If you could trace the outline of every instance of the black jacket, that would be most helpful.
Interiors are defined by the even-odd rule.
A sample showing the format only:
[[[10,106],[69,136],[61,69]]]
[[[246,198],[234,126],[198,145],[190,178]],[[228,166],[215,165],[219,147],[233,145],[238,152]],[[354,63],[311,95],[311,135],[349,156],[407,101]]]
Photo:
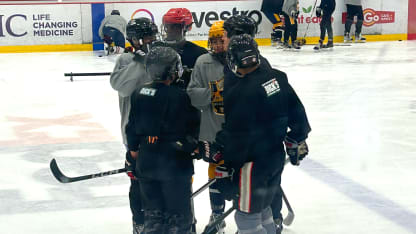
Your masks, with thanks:
[[[181,57],[181,61],[183,66],[184,66],[184,72],[182,78],[178,81],[181,81],[176,85],[184,89],[187,87],[190,81],[191,73],[194,66],[198,57],[203,54],[208,53],[206,49],[186,40],[180,47],[174,48]]]
[[[333,11],[334,12],[336,5],[336,4],[335,0],[322,0],[320,5],[319,7],[325,12],[331,13],[331,15]]]
[[[263,12],[273,12],[280,13],[282,11],[282,7],[284,2],[284,0],[264,0],[262,1],[261,10]]]
[[[186,136],[191,136],[198,140],[200,119],[200,112],[191,105],[190,99],[185,91],[175,86],[168,86],[162,83],[155,82],[146,85],[136,90],[131,97],[131,108],[129,122],[126,128],[127,138],[129,150],[139,150],[139,156],[137,160],[136,171],[138,177],[142,177],[163,180],[168,180],[177,177],[184,177],[193,175],[193,165],[191,156],[187,153],[181,151],[177,151],[173,146],[174,141],[185,139]],[[157,137],[157,140],[149,142],[149,138]]]
[[[253,174],[255,172],[257,176],[266,176],[275,173],[278,168],[282,169],[284,164],[285,154],[283,142],[286,135],[298,141],[305,140],[311,130],[304,108],[301,102],[293,89],[288,82],[286,74],[280,71],[260,66],[259,68],[242,78],[229,89],[224,97],[225,121],[223,131],[216,135],[223,139],[216,139],[225,145],[224,154],[224,161],[226,165],[237,170],[241,168],[245,162],[254,162]]]

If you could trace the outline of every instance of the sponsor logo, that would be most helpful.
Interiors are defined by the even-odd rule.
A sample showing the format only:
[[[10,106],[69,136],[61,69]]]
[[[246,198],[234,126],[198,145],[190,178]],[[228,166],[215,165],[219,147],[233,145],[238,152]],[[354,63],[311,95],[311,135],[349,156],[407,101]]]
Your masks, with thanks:
[[[265,90],[268,97],[269,97],[279,92],[280,92],[280,88],[279,84],[275,78],[274,78],[270,80],[262,84],[262,85]]]
[[[245,10],[247,11],[241,10],[240,11],[235,7],[230,11],[223,11],[219,12],[213,11],[209,11],[207,12],[203,11],[198,14],[196,12],[192,12],[193,20],[194,23],[197,28],[200,28],[204,22],[208,27],[212,27],[213,22],[220,20],[225,20],[234,15],[246,15],[253,18],[259,25],[262,21],[262,15],[260,11],[256,10]]]
[[[154,21],[154,17],[153,15],[149,10],[145,9],[140,9],[136,10],[132,13],[131,18],[131,19],[138,18],[134,16],[137,16],[135,15],[140,13],[142,12],[148,15],[149,15],[152,20],[152,22],[156,22]]]
[[[21,22],[22,20],[26,21],[27,19],[26,15],[19,14],[15,14],[8,17],[7,17],[4,15],[0,15],[0,37],[3,37],[7,36],[5,34],[7,31],[7,34],[13,37],[21,37],[26,35],[27,33],[27,31],[22,32],[17,30],[16,31],[12,29],[12,22],[14,22],[13,25],[17,25],[22,23]]]
[[[15,14],[5,18],[5,15],[0,15],[0,37],[6,37],[7,34],[13,37],[22,37],[27,35],[31,35],[34,37],[67,36],[72,36],[75,34],[75,30],[78,26],[78,21],[54,21],[50,14],[34,14],[28,17],[28,16],[21,14]],[[27,30],[23,31],[22,30],[24,22],[28,22],[28,28],[30,21],[32,24],[31,26],[33,30],[28,32]]]
[[[157,90],[153,88],[143,88],[140,90],[140,94],[148,96],[155,96]]]
[[[375,11],[374,9],[368,8],[363,10],[364,20],[363,25],[367,27],[370,27],[376,24],[380,24],[393,23],[395,22],[395,12],[393,11]],[[342,23],[345,24],[347,16],[347,14],[345,11],[342,15]]]

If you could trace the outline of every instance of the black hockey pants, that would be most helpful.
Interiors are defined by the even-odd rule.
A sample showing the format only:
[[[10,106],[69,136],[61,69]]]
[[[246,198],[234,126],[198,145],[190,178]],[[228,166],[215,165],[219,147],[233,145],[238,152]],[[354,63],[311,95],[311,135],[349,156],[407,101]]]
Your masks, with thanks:
[[[183,178],[165,181],[147,179],[141,178],[139,179],[145,218],[144,234],[162,234],[166,233],[173,234],[189,234],[191,229],[192,222],[191,203],[191,177],[183,177]]]
[[[320,24],[320,38],[322,41],[326,38],[325,37],[326,32],[328,32],[328,40],[333,40],[333,32],[331,19],[333,11],[331,12],[325,12],[325,10],[322,16],[322,20]]]
[[[297,22],[297,18],[294,19],[294,24],[291,24],[289,15],[283,12],[285,23],[284,40],[284,42],[288,42],[290,36],[292,43],[297,39],[298,26]]]
[[[131,180],[129,195],[130,208],[133,216],[133,221],[137,224],[144,224],[144,214],[143,210],[140,196],[141,196],[140,190],[140,186],[138,180]]]
[[[363,21],[363,11],[362,6],[352,5],[347,4],[347,19],[345,25],[345,33],[350,33],[351,27],[353,23],[354,17],[355,16],[357,16],[356,30],[355,32],[356,34],[360,34],[362,29]]]

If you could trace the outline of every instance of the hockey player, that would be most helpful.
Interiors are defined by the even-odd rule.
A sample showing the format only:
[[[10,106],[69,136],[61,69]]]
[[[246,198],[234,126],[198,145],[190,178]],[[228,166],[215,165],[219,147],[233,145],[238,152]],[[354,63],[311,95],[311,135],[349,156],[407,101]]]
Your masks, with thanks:
[[[162,22],[162,29],[161,29],[164,41],[171,47],[175,49],[177,53],[181,56],[182,63],[184,67],[184,73],[182,78],[178,81],[181,87],[185,89],[189,83],[191,73],[197,59],[201,55],[207,53],[206,49],[186,40],[186,33],[192,29],[193,20],[191,12],[186,8],[171,8],[167,13],[163,15]]]
[[[223,38],[225,49],[227,49],[230,38],[235,35],[248,34],[253,37],[257,32],[257,27],[256,22],[251,17],[245,16],[236,15],[227,19],[224,23],[224,28],[225,30]],[[280,189],[276,193],[271,206],[272,208],[273,218],[277,229],[277,233],[281,232],[283,228],[282,221],[282,216],[281,212],[282,206],[282,193]],[[225,97],[229,91],[240,79],[237,73],[232,72],[229,66],[224,66],[224,87],[223,96]],[[272,68],[268,61],[260,53],[260,66],[264,69],[272,69]]]
[[[199,132],[199,111],[192,106],[189,97],[185,91],[178,87],[170,85],[182,75],[183,70],[179,55],[170,47],[154,46],[148,53],[145,60],[146,71],[153,81],[137,89],[131,97],[131,107],[130,120],[126,130],[127,134],[128,146],[131,151],[137,151],[140,147],[140,155],[137,159],[136,172],[140,185],[145,216],[145,224],[144,233],[161,234],[167,233],[176,234],[190,234],[192,222],[191,201],[191,178],[194,172],[192,150],[197,148],[197,139]]]
[[[100,38],[104,40],[105,45],[107,45],[106,50],[107,50],[107,54],[118,53],[122,52],[125,47],[125,37],[127,21],[122,17],[120,16],[120,12],[117,10],[112,10],[111,15],[104,18],[101,23],[99,30],[99,34]],[[117,48],[113,48],[113,41],[116,47]]]
[[[266,16],[273,25],[271,36],[271,40],[272,46],[275,45],[279,45],[281,44],[282,34],[284,32],[284,28],[283,23],[281,19],[281,14],[284,0],[263,0],[262,3],[261,10]]]
[[[321,17],[320,30],[320,37],[319,44],[313,48],[316,50],[318,50],[322,48],[332,48],[333,46],[333,34],[331,18],[336,6],[336,4],[335,0],[322,0],[319,6],[317,7],[316,11],[316,15],[317,17]],[[328,42],[325,46],[323,43],[325,36],[326,32],[328,32]]]
[[[225,64],[225,53],[224,44],[222,39],[224,32],[223,25],[225,21],[215,21],[209,30],[208,46],[210,49],[209,53],[201,55],[197,60],[192,73],[190,82],[188,86],[187,91],[191,99],[192,104],[196,107],[201,110],[201,123],[199,141],[207,141],[211,142],[215,140],[215,134],[221,129],[221,125],[224,121],[223,97],[222,97],[224,81],[223,68]],[[209,189],[210,198],[212,213],[210,217],[210,224],[220,217],[224,211],[225,205],[225,199],[218,190],[215,182]],[[215,169],[218,164],[210,163],[208,170],[209,179],[215,179]],[[217,234],[224,234],[225,221],[217,227]]]
[[[111,86],[118,91],[119,97],[119,105],[121,117],[121,127],[123,142],[127,149],[127,140],[125,130],[127,124],[130,111],[130,96],[137,87],[151,80],[149,78],[146,74],[144,67],[144,56],[148,51],[149,45],[155,40],[158,33],[157,26],[150,20],[146,18],[137,18],[129,21],[126,28],[127,34],[127,39],[131,44],[134,50],[130,53],[124,53],[117,59],[115,67],[111,75],[110,80]],[[144,215],[142,210],[142,206],[140,198],[140,188],[135,176],[134,169],[138,153],[134,151],[128,151],[126,154],[126,166],[128,170],[128,174],[131,179],[131,183],[129,195],[130,202],[130,206],[133,216],[133,234],[140,234],[144,226]]]
[[[299,4],[298,0],[285,0],[283,4],[282,14],[284,15],[285,23],[284,39],[283,46],[287,48],[301,49],[300,48],[299,44],[297,40],[297,35],[298,27],[297,18],[299,14]],[[291,44],[289,44],[289,36],[291,40]]]
[[[347,19],[345,25],[344,37],[344,41],[345,43],[352,42],[352,39],[350,35],[351,26],[352,26],[354,20],[354,16],[357,16],[357,20],[355,28],[355,38],[354,38],[356,42],[365,42],[366,38],[362,37],[361,34],[362,27],[364,18],[363,17],[362,1],[360,0],[345,0],[345,2],[347,9]]]
[[[225,117],[225,123],[223,129],[216,135],[216,141],[213,145],[219,144],[224,147],[223,154],[224,166],[218,166],[216,170],[216,179],[231,181],[231,187],[219,187],[226,197],[233,197],[238,206],[235,215],[235,219],[239,233],[249,233],[253,234],[262,233],[275,234],[276,230],[272,217],[270,205],[280,184],[280,177],[284,166],[285,156],[283,141],[287,142],[286,150],[290,157],[292,164],[298,165],[300,161],[307,155],[308,151],[305,140],[310,132],[310,128],[303,105],[292,88],[289,84],[285,73],[272,69],[268,69],[260,66],[260,56],[255,40],[246,34],[231,37],[227,52],[227,62],[232,71],[236,73],[240,79],[224,97]],[[207,149],[206,151],[212,152],[215,150]]]

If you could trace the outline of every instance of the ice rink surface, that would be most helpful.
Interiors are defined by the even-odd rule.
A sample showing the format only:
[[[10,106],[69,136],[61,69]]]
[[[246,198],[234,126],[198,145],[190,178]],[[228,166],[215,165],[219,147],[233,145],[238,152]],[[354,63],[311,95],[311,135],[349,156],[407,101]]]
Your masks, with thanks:
[[[314,52],[311,46],[306,46],[299,52],[277,50],[271,47],[261,47],[262,53],[274,67],[287,73],[290,82],[304,103],[313,130],[307,141],[311,152],[299,167],[287,166],[283,174],[282,186],[295,212],[293,225],[284,228],[283,234],[323,234],[416,233],[416,42],[405,41],[400,42],[379,42],[335,47],[333,51]],[[99,57],[97,52],[65,52],[53,53],[0,54],[0,234],[54,233],[65,234],[131,234],[131,216],[128,203],[129,179],[123,174],[68,184],[61,184],[50,174],[49,161],[55,157],[64,174],[76,176],[124,167],[124,151],[121,142],[117,92],[110,87],[109,77],[75,77],[73,82],[62,75],[66,72],[112,72],[116,56]],[[202,231],[208,221],[210,213],[208,191],[204,191],[195,200],[198,233]],[[196,163],[194,189],[198,188],[207,181],[207,164],[201,161]],[[235,233],[236,228],[232,214],[227,219],[227,233]],[[288,212],[283,206],[283,215]]]

